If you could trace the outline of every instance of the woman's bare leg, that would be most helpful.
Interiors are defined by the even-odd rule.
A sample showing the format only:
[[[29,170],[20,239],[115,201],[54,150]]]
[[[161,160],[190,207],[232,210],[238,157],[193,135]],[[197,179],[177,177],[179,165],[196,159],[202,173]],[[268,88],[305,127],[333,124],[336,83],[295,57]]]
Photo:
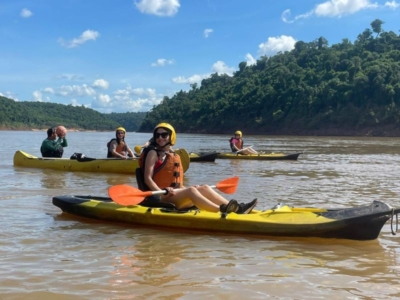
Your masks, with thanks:
[[[212,212],[220,212],[220,202],[215,203],[211,201],[204,196],[194,187],[189,187],[182,190],[176,191],[176,194],[172,196],[162,196],[162,201],[172,203],[178,208],[187,208],[194,205],[200,209]],[[229,203],[225,200],[222,204]]]

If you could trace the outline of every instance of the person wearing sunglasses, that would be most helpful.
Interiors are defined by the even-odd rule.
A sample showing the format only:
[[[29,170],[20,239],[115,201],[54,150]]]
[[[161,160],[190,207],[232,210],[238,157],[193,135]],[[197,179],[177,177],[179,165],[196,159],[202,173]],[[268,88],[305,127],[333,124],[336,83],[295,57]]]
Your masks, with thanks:
[[[140,168],[143,175],[144,190],[158,191],[165,190],[165,194],[158,196],[153,196],[149,197],[144,201],[165,202],[174,204],[177,209],[185,209],[194,206],[200,209],[212,212],[248,214],[254,208],[257,203],[257,198],[248,203],[243,203],[239,204],[237,200],[233,199],[229,201],[219,194],[208,185],[185,187],[183,185],[183,170],[180,159],[180,156],[171,151],[171,147],[176,143],[176,133],[173,127],[167,123],[160,123],[154,128],[153,135],[153,142],[143,150],[139,159]]]
[[[241,131],[237,130],[234,135],[234,137],[231,137],[229,141],[230,143],[230,147],[232,151],[233,152],[237,154],[246,154],[244,155],[251,154],[258,154],[258,152],[251,147],[253,146],[251,146],[244,148],[243,147],[244,143],[242,137],[243,135]]]
[[[67,139],[66,139],[65,135],[60,135],[57,140],[57,138],[56,127],[52,127],[47,130],[47,138],[42,142],[40,150],[41,151],[42,157],[52,157],[61,158],[62,156],[64,151],[64,147],[67,147],[68,145]]]
[[[133,152],[125,141],[126,134],[126,130],[122,127],[118,127],[116,130],[116,137],[110,140],[107,144],[108,151],[107,156],[107,158],[116,158],[127,159],[128,157],[132,157],[134,156]]]

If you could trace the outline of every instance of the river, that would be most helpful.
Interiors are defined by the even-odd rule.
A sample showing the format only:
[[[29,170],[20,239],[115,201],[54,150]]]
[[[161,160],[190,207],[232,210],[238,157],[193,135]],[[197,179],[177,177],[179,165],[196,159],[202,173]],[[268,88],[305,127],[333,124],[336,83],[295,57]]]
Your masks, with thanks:
[[[307,238],[263,238],[218,234],[205,234],[159,230],[108,223],[63,214],[51,202],[52,197],[58,195],[93,195],[106,196],[109,186],[125,183],[137,186],[133,175],[78,173],[13,167],[13,155],[18,148],[39,157],[39,147],[46,134],[39,131],[0,131],[2,143],[0,161],[0,299],[202,299],[207,298],[219,299],[400,299],[400,232],[393,237],[389,221],[384,227],[378,239],[371,241],[359,241]],[[185,175],[185,185],[214,184],[233,175],[240,176],[239,187],[234,197],[241,201],[249,201],[256,197],[260,200],[257,209],[270,208],[279,202],[296,206],[347,207],[368,204],[374,200],[381,200],[395,207],[400,207],[400,138],[348,137],[249,136],[244,135],[245,145],[253,145],[256,150],[288,153],[303,152],[297,161],[258,161],[218,160],[214,163],[192,163]],[[69,147],[65,148],[64,158],[79,152],[91,157],[105,157],[107,142],[114,136],[114,132],[68,132]],[[189,151],[228,151],[228,135],[178,134],[176,148],[185,148]],[[131,148],[146,141],[150,134],[128,132],[126,139]]]

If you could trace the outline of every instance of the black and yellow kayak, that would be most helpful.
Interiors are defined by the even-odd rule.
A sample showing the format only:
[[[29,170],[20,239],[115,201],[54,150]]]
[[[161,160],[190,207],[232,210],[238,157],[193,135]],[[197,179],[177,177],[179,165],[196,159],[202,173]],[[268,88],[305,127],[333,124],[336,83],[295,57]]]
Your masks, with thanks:
[[[214,151],[212,152],[189,152],[190,162],[215,162],[215,160],[217,157],[219,153]]]
[[[301,153],[286,154],[282,153],[271,153],[249,154],[242,154],[238,153],[238,154],[231,152],[227,152],[225,153],[219,153],[217,157],[219,159],[234,159],[255,160],[297,160],[299,156]]]
[[[52,199],[53,204],[58,207],[64,212],[74,215],[114,222],[119,222],[131,224],[137,224],[152,227],[182,229],[196,231],[217,232],[266,236],[293,237],[312,237],[363,240],[372,240],[377,238],[384,224],[391,218],[399,213],[400,209],[394,209],[389,205],[379,201],[375,201],[371,204],[352,208],[327,209],[323,208],[311,208],[293,207],[282,205],[263,211],[254,211],[249,214],[238,214],[234,213],[226,214],[208,212],[195,209],[182,211],[174,209],[173,205],[167,204],[162,207],[151,207],[138,205],[124,206],[117,204],[108,197],[82,196],[57,196]]]

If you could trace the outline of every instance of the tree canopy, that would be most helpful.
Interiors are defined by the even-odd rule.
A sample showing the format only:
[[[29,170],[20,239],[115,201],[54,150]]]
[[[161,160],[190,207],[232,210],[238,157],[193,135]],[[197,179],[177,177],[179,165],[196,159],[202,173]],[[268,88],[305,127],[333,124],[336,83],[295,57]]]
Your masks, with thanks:
[[[372,29],[365,29],[353,43],[345,37],[341,43],[330,46],[326,38],[320,37],[311,42],[297,41],[293,50],[278,54],[271,57],[263,56],[253,65],[249,65],[245,62],[240,62],[238,70],[233,76],[213,74],[207,79],[203,79],[199,88],[194,83],[189,91],[180,91],[170,98],[165,96],[163,101],[149,112],[140,127],[139,131],[151,131],[154,126],[161,121],[171,123],[179,132],[218,133],[230,133],[239,128],[247,133],[262,134],[287,134],[360,135],[368,134],[381,135],[397,135],[400,122],[400,37],[392,31],[387,32],[382,29],[383,22],[377,19],[370,24]]]

